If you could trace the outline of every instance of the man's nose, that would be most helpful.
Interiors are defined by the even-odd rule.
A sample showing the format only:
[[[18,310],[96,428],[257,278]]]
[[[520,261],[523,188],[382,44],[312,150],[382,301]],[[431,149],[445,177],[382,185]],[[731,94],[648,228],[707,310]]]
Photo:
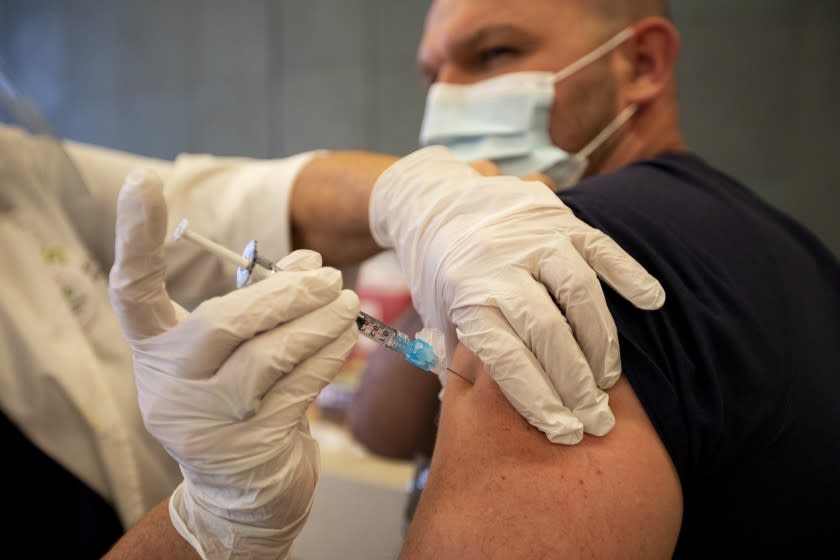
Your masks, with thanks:
[[[473,73],[468,72],[456,65],[449,64],[443,66],[438,70],[435,83],[443,83],[459,85],[472,84],[480,79]]]

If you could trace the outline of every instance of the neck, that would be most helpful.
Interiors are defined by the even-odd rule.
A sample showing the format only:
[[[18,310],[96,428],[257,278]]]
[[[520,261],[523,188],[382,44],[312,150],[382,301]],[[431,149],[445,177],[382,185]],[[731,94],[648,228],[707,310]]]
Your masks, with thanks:
[[[591,164],[588,175],[610,173],[636,161],[652,158],[667,152],[686,151],[687,147],[684,142],[678,124],[676,101],[661,98],[641,108],[615,136],[591,156]]]

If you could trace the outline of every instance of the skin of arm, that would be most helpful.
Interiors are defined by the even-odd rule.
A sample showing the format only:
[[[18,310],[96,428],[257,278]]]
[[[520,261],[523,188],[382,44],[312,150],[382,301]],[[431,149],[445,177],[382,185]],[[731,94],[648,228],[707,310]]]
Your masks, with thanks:
[[[407,362],[401,354],[385,349],[378,349],[369,356],[367,366],[348,412],[348,423],[354,438],[375,454],[394,459],[412,459],[419,453],[430,456],[433,448],[435,435],[435,417],[438,412],[440,384],[436,375],[422,370]],[[393,323],[394,327],[413,337],[422,327],[422,322],[412,307]]]
[[[616,420],[615,428],[604,437],[587,436],[576,446],[553,445],[517,414],[474,356],[459,345],[451,367],[467,378],[476,378],[473,386],[454,375],[448,377],[430,475],[400,557],[404,560],[419,558],[671,558],[681,526],[682,495],[678,477],[668,454],[625,376],[608,392]]]
[[[372,239],[369,228],[368,208],[371,191],[380,174],[399,158],[388,155],[358,151],[340,151],[327,153],[313,159],[302,168],[298,175],[292,190],[290,205],[293,247],[306,248],[322,253],[325,265],[343,267],[357,263],[376,254],[381,250]]]
[[[294,248],[308,248],[322,253],[326,264],[344,267],[357,263],[381,251],[370,236],[368,221],[368,207],[370,192],[380,174],[399,158],[389,155],[360,151],[335,151],[315,157],[302,168],[297,177],[291,193],[290,208]],[[106,148],[67,141],[64,146],[100,207],[106,221],[103,231],[112,233],[114,229],[116,198],[125,176],[137,166],[152,169],[166,181],[172,176],[174,166],[172,162],[132,154]],[[112,261],[113,238],[102,241],[109,254],[102,264],[104,269],[109,268]]]
[[[304,248],[320,252],[326,265],[340,267],[354,265],[380,252],[370,233],[368,213],[370,194],[379,176],[400,158],[390,155],[361,151],[336,151],[326,153],[314,158],[301,169],[292,188],[290,204],[290,213],[293,248],[298,249]],[[490,161],[477,161],[469,164],[484,175],[499,175],[499,169]],[[537,174],[524,179],[534,178],[550,183],[545,176]]]
[[[159,559],[182,560],[199,560],[200,556],[180,535],[171,523],[168,507],[168,497],[151,510],[121,538],[103,558],[103,560],[131,560],[138,559],[152,560]]]

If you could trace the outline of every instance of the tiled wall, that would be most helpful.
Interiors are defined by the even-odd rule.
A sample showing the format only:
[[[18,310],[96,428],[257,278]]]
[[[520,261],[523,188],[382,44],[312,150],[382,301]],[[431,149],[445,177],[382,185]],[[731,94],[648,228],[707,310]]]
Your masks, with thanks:
[[[182,0],[176,1],[0,0],[0,54],[17,85],[35,99],[64,136],[165,158],[186,150],[260,157],[289,154],[312,148],[363,148],[399,154],[415,149],[424,93],[413,62],[428,0]],[[742,180],[766,199],[804,221],[840,255],[840,185],[835,154],[840,127],[840,65],[840,3],[836,0],[672,0],[674,16],[683,33],[683,52],[679,70],[684,129],[690,145],[706,158]]]

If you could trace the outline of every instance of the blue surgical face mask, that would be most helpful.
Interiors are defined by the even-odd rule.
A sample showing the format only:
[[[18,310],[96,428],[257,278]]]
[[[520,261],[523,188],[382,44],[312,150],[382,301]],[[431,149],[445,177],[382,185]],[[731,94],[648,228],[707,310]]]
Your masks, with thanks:
[[[555,84],[602,57],[632,36],[632,30],[628,27],[597,48],[559,72],[515,72],[467,85],[436,83],[429,89],[420,136],[421,145],[444,145],[457,157],[465,162],[486,159],[494,162],[503,174],[521,176],[539,172],[547,174],[559,188],[565,188],[576,183],[586,170],[589,156],[633,115],[637,107],[630,106],[620,113],[609,125],[578,153],[571,154],[554,145],[549,135],[550,113],[554,102]]]

